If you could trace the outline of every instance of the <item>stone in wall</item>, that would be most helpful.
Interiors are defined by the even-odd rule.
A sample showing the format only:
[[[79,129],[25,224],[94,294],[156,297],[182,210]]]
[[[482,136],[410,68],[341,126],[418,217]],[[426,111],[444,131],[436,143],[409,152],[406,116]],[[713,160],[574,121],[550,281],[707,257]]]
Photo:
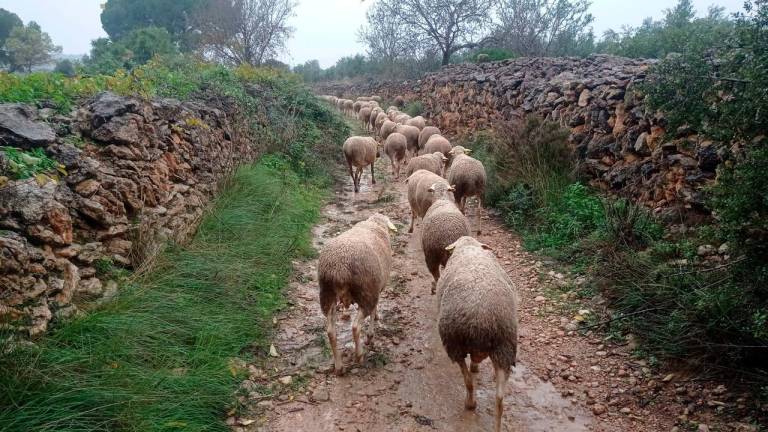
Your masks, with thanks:
[[[67,173],[59,182],[51,181],[41,185],[34,179],[10,181],[0,187],[0,325],[34,336],[43,333],[56,316],[66,317],[104,297],[115,295],[116,285],[108,279],[110,267],[132,268],[140,264],[146,253],[165,241],[183,241],[193,232],[220,183],[240,164],[256,157],[256,150],[238,120],[238,114],[199,104],[167,99],[149,101],[103,93],[85,103],[69,116],[54,116],[32,107],[20,105],[0,105],[0,137],[15,146],[27,149],[39,147],[66,167]],[[49,116],[44,123],[40,117]]]

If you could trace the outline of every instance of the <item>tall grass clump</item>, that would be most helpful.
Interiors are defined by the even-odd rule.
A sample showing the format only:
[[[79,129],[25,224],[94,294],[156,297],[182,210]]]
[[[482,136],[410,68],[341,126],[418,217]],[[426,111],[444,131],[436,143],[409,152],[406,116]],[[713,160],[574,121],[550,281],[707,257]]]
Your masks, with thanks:
[[[0,431],[121,431],[228,430],[223,418],[234,405],[234,388],[241,378],[232,366],[234,358],[246,358],[264,353],[272,314],[286,302],[282,292],[292,271],[291,260],[313,254],[308,231],[318,218],[323,194],[291,170],[289,161],[279,157],[267,157],[259,164],[240,168],[188,246],[172,246],[160,256],[153,271],[122,286],[117,301],[60,326],[35,345],[0,346]]]

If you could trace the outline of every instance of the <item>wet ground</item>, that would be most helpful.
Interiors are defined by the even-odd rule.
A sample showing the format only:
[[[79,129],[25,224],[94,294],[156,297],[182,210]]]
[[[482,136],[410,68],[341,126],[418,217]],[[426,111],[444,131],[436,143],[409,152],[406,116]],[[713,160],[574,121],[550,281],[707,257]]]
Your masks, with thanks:
[[[307,393],[284,401],[270,401],[261,405],[268,410],[260,423],[265,431],[407,431],[430,430],[455,431],[485,431],[493,429],[493,371],[488,361],[482,364],[477,387],[478,408],[474,413],[463,408],[465,391],[458,366],[450,361],[443,350],[436,328],[436,300],[430,293],[431,277],[424,263],[420,245],[418,224],[413,235],[406,233],[410,215],[405,184],[379,175],[379,183],[371,188],[369,174],[363,177],[361,193],[354,194],[349,178],[323,212],[325,221],[313,230],[315,246],[321,250],[324,242],[376,211],[386,214],[401,228],[393,239],[394,260],[390,286],[383,294],[379,307],[380,325],[374,347],[367,350],[364,365],[352,363],[351,320],[355,308],[343,314],[338,328],[340,345],[343,349],[347,373],[340,378],[333,374],[325,334],[325,322],[318,306],[315,261],[297,264],[298,276],[290,291],[293,307],[277,321],[279,328],[274,344],[278,356],[271,367],[282,371],[284,380],[301,381]],[[506,431],[586,431],[593,422],[592,415],[562,397],[552,384],[537,377],[525,364],[533,354],[522,350],[518,366],[509,380],[504,419]],[[493,222],[483,220],[484,232],[495,232]],[[524,283],[516,274],[511,260],[506,265],[514,279]],[[522,322],[521,340],[529,337]],[[482,241],[493,243],[493,236],[481,236]],[[471,219],[477,227],[478,219],[474,211]],[[386,165],[379,159],[378,165],[382,171]]]
[[[314,246],[320,251],[326,241],[377,211],[386,215],[401,229],[392,239],[394,258],[391,280],[379,303],[380,324],[373,347],[367,348],[363,365],[352,362],[351,320],[356,310],[342,312],[337,331],[347,371],[343,377],[335,376],[325,331],[325,320],[319,308],[315,260],[295,263],[295,278],[287,292],[289,308],[274,320],[275,336],[268,361],[248,366],[249,376],[239,391],[242,406],[227,420],[235,432],[416,431],[493,431],[494,390],[491,365],[487,359],[482,365],[476,385],[478,405],[476,411],[464,410],[465,389],[459,368],[447,358],[436,330],[436,298],[430,294],[431,277],[424,263],[419,238],[419,223],[412,235],[407,233],[410,216],[405,183],[392,180],[387,159],[377,160],[377,185],[371,186],[369,170],[363,176],[360,193],[354,194],[350,177],[339,177],[339,186],[331,202],[323,210],[323,221],[313,229]],[[541,261],[524,251],[518,238],[494,218],[470,208],[467,213],[475,230],[482,225],[481,241],[490,245],[520,292],[520,320],[519,361],[506,387],[504,431],[655,431],[688,430],[757,431],[741,421],[711,427],[722,400],[737,404],[746,397],[692,376],[654,369],[644,360],[633,357],[631,343],[609,343],[601,333],[574,330],[574,313],[585,314],[574,292],[564,289],[564,275],[543,267]]]

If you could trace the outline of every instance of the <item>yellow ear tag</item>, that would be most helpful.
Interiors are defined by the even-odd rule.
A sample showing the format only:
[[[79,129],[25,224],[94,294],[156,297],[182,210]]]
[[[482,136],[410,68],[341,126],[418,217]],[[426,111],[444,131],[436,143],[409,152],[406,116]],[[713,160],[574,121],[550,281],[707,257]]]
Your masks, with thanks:
[[[445,248],[447,251],[451,251],[455,249],[455,243],[450,245]]]

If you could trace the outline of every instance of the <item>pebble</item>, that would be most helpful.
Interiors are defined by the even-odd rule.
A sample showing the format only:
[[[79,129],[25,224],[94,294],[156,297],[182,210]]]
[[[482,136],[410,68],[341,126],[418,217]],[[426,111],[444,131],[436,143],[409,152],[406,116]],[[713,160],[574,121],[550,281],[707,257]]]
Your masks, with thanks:
[[[288,385],[292,383],[292,376],[285,376],[278,379],[279,382],[284,385]]]
[[[600,404],[597,404],[593,405],[592,410],[594,414],[600,416],[606,413],[607,409],[604,405]]]
[[[536,296],[534,299],[534,301],[538,302],[542,302],[546,301],[546,298],[543,296]]]

